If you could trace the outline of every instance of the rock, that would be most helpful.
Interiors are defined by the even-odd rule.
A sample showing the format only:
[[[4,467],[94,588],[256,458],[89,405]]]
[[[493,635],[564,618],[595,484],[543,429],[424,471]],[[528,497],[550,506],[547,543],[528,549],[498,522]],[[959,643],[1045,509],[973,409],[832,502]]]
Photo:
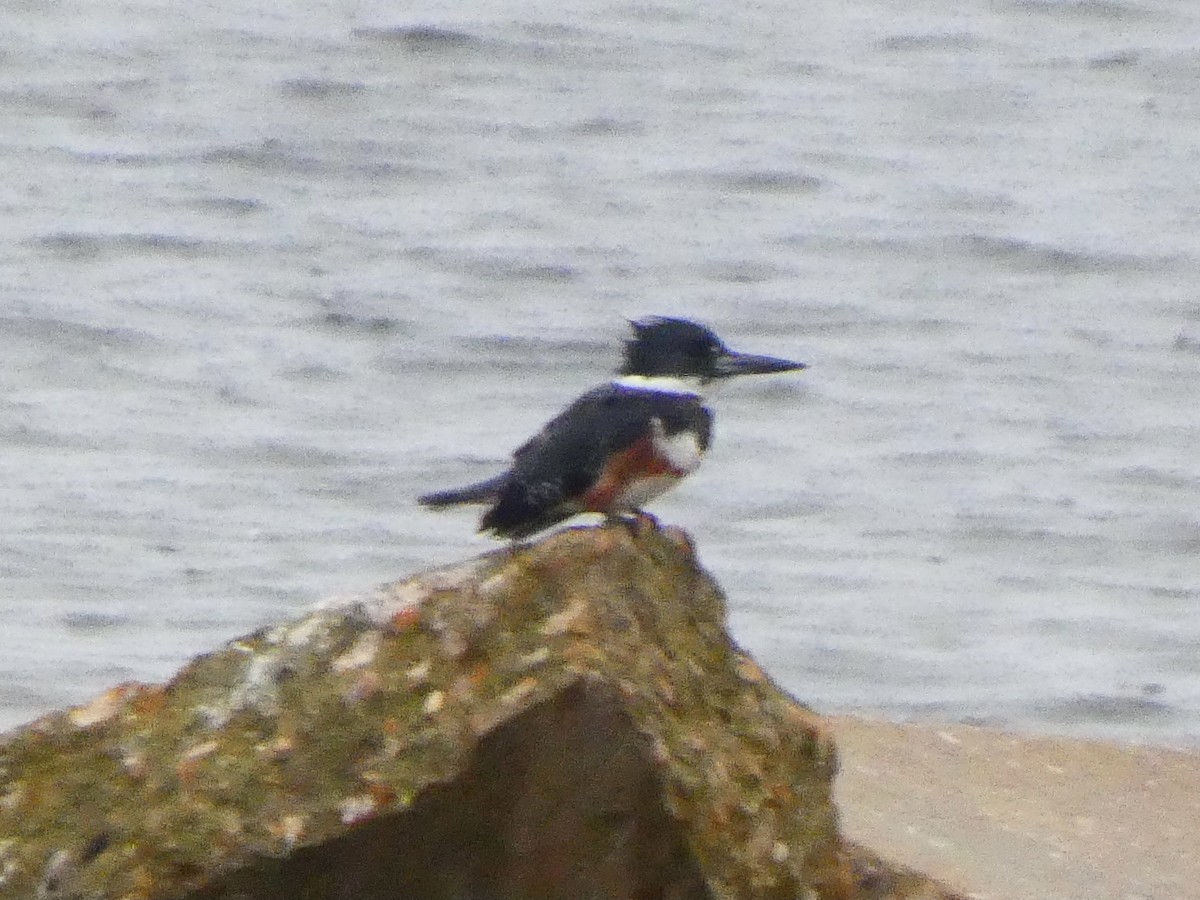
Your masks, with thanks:
[[[449,900],[626,898],[814,898],[953,897],[940,886],[842,841],[831,793],[837,754],[822,720],[781,692],[724,632],[725,601],[680,532],[612,527],[575,529],[384,587],[369,595],[325,604],[295,622],[254,633],[192,663],[166,686],[125,685],[85,706],[38,720],[0,745],[0,897],[51,900],[267,900],[335,898]]]

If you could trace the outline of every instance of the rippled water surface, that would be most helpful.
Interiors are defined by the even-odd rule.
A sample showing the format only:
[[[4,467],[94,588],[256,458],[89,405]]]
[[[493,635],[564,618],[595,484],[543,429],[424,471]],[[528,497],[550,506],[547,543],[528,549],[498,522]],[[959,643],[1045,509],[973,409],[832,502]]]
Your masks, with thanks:
[[[733,631],[786,686],[817,706],[1162,742],[1200,742],[1200,50],[1200,8],[1189,2],[892,2],[707,5],[685,3],[341,5],[99,4],[9,4],[0,81],[0,726],[9,726],[125,679],[162,679],[192,655],[334,592],[348,592],[485,549],[470,512],[433,514],[414,507],[416,493],[489,475],[534,428],[613,367],[626,316],[669,312],[708,320],[736,347],[807,360],[809,372],[730,387],[717,398],[718,441],[703,470],[654,509],[694,533],[703,560],[729,592]]]

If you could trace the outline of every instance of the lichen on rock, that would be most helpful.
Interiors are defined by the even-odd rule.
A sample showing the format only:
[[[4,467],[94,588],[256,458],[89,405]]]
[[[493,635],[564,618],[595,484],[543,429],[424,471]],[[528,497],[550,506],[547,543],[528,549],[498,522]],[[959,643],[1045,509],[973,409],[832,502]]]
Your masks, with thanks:
[[[166,686],[125,685],[78,709],[37,720],[0,747],[0,896],[101,900],[320,898],[747,898],[852,897],[859,882],[838,832],[831,791],[837,755],[821,720],[779,690],[725,632],[725,599],[680,532],[615,526],[569,530],[316,608],[297,622],[255,632],[191,663]]]

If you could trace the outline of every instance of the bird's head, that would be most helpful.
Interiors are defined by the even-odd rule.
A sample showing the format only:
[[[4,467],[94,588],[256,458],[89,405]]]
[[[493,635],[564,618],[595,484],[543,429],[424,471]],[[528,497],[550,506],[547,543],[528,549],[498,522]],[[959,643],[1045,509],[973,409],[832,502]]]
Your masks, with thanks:
[[[716,380],[741,375],[775,373],[805,369],[806,364],[775,357],[737,352],[729,349],[711,329],[691,320],[667,317],[652,317],[630,322],[635,335],[626,343],[623,364],[619,372],[623,379],[676,379],[686,384],[704,386]]]

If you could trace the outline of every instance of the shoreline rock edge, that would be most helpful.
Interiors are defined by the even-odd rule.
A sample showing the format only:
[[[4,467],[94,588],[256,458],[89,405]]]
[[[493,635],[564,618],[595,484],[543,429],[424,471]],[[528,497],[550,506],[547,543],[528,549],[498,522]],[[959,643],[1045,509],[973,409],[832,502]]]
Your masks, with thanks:
[[[320,604],[302,618],[245,636],[190,663],[167,685],[120,685],[81,707],[42,717],[0,743],[0,898],[116,900],[318,898],[714,898],[810,898],[959,897],[951,889],[841,839],[832,793],[838,755],[823,719],[781,692],[725,631],[725,600],[680,530],[612,525],[574,528],[379,588],[361,596]]]

